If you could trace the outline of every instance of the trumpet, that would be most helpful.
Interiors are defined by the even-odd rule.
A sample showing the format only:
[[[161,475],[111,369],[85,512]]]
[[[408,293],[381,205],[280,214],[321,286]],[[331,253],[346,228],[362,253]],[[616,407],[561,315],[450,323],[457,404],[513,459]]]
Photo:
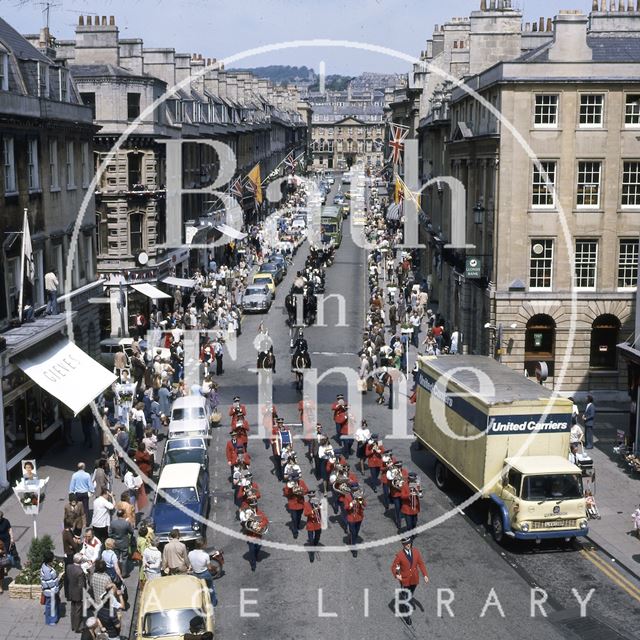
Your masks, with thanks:
[[[415,482],[409,482],[409,486],[410,496],[414,497],[423,498],[423,491],[421,486],[421,482],[418,478]]]

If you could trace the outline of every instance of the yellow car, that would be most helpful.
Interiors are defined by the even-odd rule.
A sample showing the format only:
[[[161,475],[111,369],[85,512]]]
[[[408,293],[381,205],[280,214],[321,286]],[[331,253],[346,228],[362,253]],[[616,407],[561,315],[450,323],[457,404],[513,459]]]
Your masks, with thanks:
[[[275,298],[276,286],[273,276],[269,273],[263,272],[258,272],[253,276],[252,284],[259,285],[266,285],[271,293]]]
[[[147,581],[142,592],[137,622],[136,639],[141,640],[147,638],[161,638],[165,640],[182,640],[184,634],[189,632],[190,621],[197,616],[201,616],[205,622],[205,630],[213,632],[215,627],[214,612],[209,591],[204,581],[189,575],[161,576]]]

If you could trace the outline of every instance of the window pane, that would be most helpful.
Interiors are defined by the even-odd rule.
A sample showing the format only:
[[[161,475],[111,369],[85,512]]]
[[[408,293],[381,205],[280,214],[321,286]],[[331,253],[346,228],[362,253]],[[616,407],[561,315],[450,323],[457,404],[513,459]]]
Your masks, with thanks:
[[[640,95],[635,94],[633,95],[627,95],[626,99],[625,118],[625,124],[630,125],[640,125]]]
[[[530,253],[530,266],[529,287],[537,289],[550,289],[552,285],[553,255],[553,239],[540,239],[538,240],[531,240]]]
[[[577,205],[587,207],[598,207],[600,199],[600,186],[601,162],[586,161],[584,162],[579,162],[578,169],[577,200]]]
[[[575,286],[578,288],[595,288],[596,284],[597,260],[597,252],[598,244],[596,240],[576,240],[575,261]]]
[[[580,108],[579,121],[581,126],[601,126],[603,123],[603,114],[604,96],[600,95],[582,95],[580,98]]]
[[[540,161],[542,173],[535,164],[533,170],[532,195],[532,204],[534,207],[539,206],[554,206],[554,191],[556,180],[556,162],[552,161]],[[550,184],[547,184],[547,179]]]
[[[640,161],[631,161],[629,162],[624,162],[623,167],[622,196],[622,206],[640,206]]]
[[[618,288],[632,288],[637,286],[638,257],[639,241],[636,239],[621,239],[619,249],[618,278]]]
[[[536,95],[535,100],[534,123],[540,126],[553,126],[557,125],[558,105],[558,95]]]
[[[127,93],[127,112],[129,121],[134,120],[140,115],[140,93]]]

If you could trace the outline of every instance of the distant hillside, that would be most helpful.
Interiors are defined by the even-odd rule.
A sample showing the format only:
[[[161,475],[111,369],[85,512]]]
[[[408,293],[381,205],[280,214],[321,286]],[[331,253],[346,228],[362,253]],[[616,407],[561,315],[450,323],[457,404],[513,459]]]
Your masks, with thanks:
[[[277,84],[300,82],[312,82],[316,81],[316,75],[313,69],[303,66],[273,65],[268,66],[244,69],[236,69],[243,71],[249,71],[259,78],[266,78]]]

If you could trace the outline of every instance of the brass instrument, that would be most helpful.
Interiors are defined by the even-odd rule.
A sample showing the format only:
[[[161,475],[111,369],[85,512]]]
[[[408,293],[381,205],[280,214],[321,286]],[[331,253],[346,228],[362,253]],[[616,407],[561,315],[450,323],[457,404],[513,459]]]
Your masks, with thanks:
[[[409,482],[409,488],[410,496],[414,497],[423,498],[423,492],[420,480],[416,479],[415,481]]]
[[[251,508],[248,508],[243,511],[240,514],[242,526],[248,532],[259,535],[263,535],[267,533],[268,529],[268,525],[261,525],[260,521],[255,510]]]
[[[304,495],[304,491],[301,486],[298,480],[292,480],[288,482],[287,481],[287,486],[291,491],[293,495],[298,496],[302,496]]]
[[[393,466],[389,471],[388,477],[391,485],[395,490],[401,490],[404,484],[405,480],[404,476],[403,476],[401,467]]]
[[[342,495],[348,495],[350,492],[349,484],[350,480],[349,481],[348,465],[337,465],[336,468],[335,473],[332,473],[329,479],[335,492]]]

